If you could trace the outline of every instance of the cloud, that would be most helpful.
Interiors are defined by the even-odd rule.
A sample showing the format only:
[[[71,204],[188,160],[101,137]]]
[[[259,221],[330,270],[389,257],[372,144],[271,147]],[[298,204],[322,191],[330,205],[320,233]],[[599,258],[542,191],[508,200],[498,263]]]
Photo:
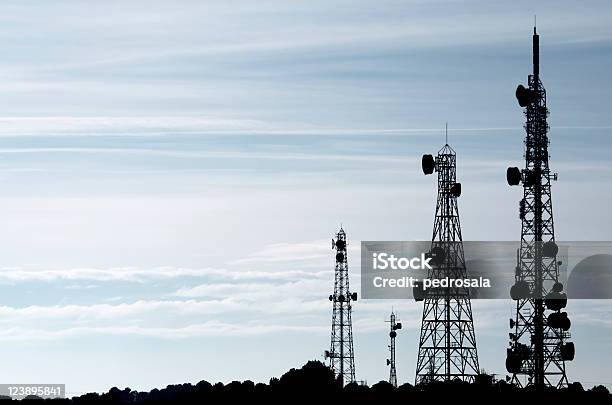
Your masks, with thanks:
[[[0,117],[0,136],[47,136],[68,137],[72,136],[87,137],[118,136],[127,137],[174,135],[181,134],[259,136],[257,135],[283,136],[293,135],[332,136],[380,135],[393,136],[427,136],[441,132],[440,128],[383,127],[369,126],[358,127],[352,126],[324,126],[293,122],[275,122],[244,118],[214,116],[176,115],[172,116],[152,115],[146,116],[10,116]],[[451,128],[454,133],[469,132],[490,135],[489,132],[521,131],[521,127],[518,123],[516,127],[498,127],[476,126]],[[598,130],[612,128],[611,126],[578,126],[566,127],[560,126],[554,128],[563,129]]]
[[[151,327],[133,326],[73,327],[53,330],[36,328],[8,327],[0,330],[0,341],[30,341],[63,340],[69,338],[80,338],[85,336],[100,335],[135,336],[166,339],[181,339],[211,337],[221,338],[226,337],[246,337],[259,335],[274,334],[282,332],[289,333],[329,333],[329,327],[313,325],[307,326],[275,324],[243,323],[228,323],[213,321],[204,323],[194,324],[182,327]]]
[[[0,340],[19,340],[58,339],[88,335],[110,334],[117,335],[135,335],[160,338],[183,338],[201,336],[249,336],[282,331],[296,331],[317,333],[328,330],[326,315],[329,304],[324,298],[316,301],[304,301],[296,297],[288,297],[282,292],[276,300],[264,292],[258,293],[250,288],[239,288],[235,296],[208,300],[153,300],[114,304],[30,306],[20,308],[5,306],[0,306]]]
[[[247,257],[233,261],[232,264],[236,264],[277,262],[307,261],[334,257],[331,255],[331,244],[330,240],[317,240],[317,241],[297,243],[280,243],[268,245],[263,249],[253,253]]]
[[[220,268],[177,268],[169,267],[147,268],[118,267],[105,269],[87,268],[81,268],[50,270],[36,270],[16,268],[6,268],[0,269],[0,282],[11,283],[68,281],[130,282],[142,283],[161,280],[185,278],[209,278],[213,280],[233,280],[238,281],[261,280],[289,280],[318,278],[329,272],[317,272],[298,270],[278,270],[272,269],[267,271],[226,269]]]
[[[56,281],[77,281],[86,280],[106,282],[115,282],[119,281],[128,282],[144,282],[148,281],[190,277],[200,278],[212,275],[217,275],[225,273],[220,269],[208,268],[198,269],[165,267],[144,269],[140,268],[122,267],[115,268],[99,269],[93,268],[80,268],[53,270],[33,270],[14,268],[5,268],[0,270],[0,282],[9,282],[13,283],[22,282],[41,281],[45,282]]]
[[[91,136],[112,135],[133,136],[159,134],[165,133],[169,134],[184,133],[230,132],[264,131],[272,128],[267,123],[252,119],[241,119],[195,116],[132,116],[128,117],[112,116],[80,117],[69,116],[41,117],[32,116],[30,117],[0,117],[0,135],[14,136],[19,135]]]
[[[290,161],[301,160],[328,161],[347,161],[366,162],[395,163],[402,163],[407,164],[417,160],[410,158],[396,157],[385,155],[362,155],[350,154],[344,155],[326,154],[286,153],[288,152],[272,153],[227,151],[195,151],[160,149],[134,148],[90,148],[78,147],[74,148],[58,147],[53,148],[0,148],[0,154],[105,154],[109,155],[113,154],[155,156],[185,159],[205,159],[209,158],[218,159],[237,159],[272,160],[286,160]]]

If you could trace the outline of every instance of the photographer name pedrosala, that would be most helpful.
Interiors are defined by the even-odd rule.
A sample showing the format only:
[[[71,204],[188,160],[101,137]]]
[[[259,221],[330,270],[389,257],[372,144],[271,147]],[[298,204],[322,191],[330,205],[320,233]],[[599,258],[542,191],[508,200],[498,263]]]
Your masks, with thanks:
[[[426,278],[422,280],[422,287],[424,291],[430,288],[491,288],[490,279],[481,277],[477,278],[452,278],[446,277],[444,278]],[[388,278],[380,276],[373,277],[373,285],[377,288],[414,288],[420,285],[419,279],[414,277],[410,277]]]

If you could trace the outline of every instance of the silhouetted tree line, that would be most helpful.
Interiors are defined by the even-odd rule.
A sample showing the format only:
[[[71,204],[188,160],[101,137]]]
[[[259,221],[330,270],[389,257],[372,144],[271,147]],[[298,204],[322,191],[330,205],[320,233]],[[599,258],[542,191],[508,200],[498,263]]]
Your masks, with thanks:
[[[51,399],[27,398],[22,402],[43,405],[151,405],[174,404],[216,404],[281,402],[288,403],[301,403],[307,401],[315,405],[340,401],[348,405],[356,403],[383,404],[393,401],[398,404],[410,401],[418,401],[412,403],[438,403],[442,401],[451,401],[458,403],[486,401],[493,404],[512,402],[521,405],[544,399],[553,403],[576,403],[580,404],[605,403],[612,403],[612,396],[604,386],[597,386],[585,391],[580,383],[573,383],[566,389],[548,389],[543,392],[537,392],[531,389],[520,389],[503,381],[494,381],[490,376],[482,375],[472,384],[459,381],[447,382],[439,382],[416,386],[406,383],[396,388],[384,380],[371,386],[354,383],[348,384],[343,388],[331,369],[319,361],[310,361],[299,369],[291,369],[279,378],[272,378],[268,384],[249,381],[212,384],[204,380],[194,385],[188,383],[168,386],[162,389],[154,389],[149,392],[141,392],[113,387],[106,394],[90,393],[68,399]]]

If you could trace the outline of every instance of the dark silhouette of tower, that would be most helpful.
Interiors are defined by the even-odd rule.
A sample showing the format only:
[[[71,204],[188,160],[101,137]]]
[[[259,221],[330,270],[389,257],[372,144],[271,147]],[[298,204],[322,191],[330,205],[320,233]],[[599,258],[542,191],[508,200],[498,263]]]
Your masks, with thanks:
[[[331,343],[330,350],[325,352],[326,358],[330,359],[330,366],[334,372],[337,378],[341,380],[342,384],[355,382],[355,369],[352,328],[351,313],[352,310],[351,301],[357,301],[357,292],[350,293],[347,254],[347,240],[345,232],[341,227],[337,234],[335,240],[332,239],[332,249],[336,251],[335,260],[335,272],[334,293],[328,297],[333,304]]]
[[[527,375],[527,384],[542,388],[546,386],[565,387],[568,383],[565,367],[565,361],[573,360],[575,351],[574,344],[565,340],[571,336],[568,332],[571,324],[566,312],[560,312],[567,305],[567,297],[559,280],[559,263],[557,259],[558,247],[555,242],[551,187],[551,181],[558,178],[549,171],[548,136],[546,93],[539,76],[539,37],[534,26],[533,43],[533,74],[528,76],[528,89],[522,85],[517,86],[516,96],[521,107],[525,107],[526,124],[525,153],[525,168],[509,167],[506,173],[509,185],[523,184],[524,195],[519,205],[519,214],[522,224],[521,240],[517,255],[515,282],[511,290],[511,296],[516,302],[516,317],[510,320],[510,347],[507,351],[506,367],[516,385],[523,385],[518,376]]]
[[[429,288],[423,294],[424,303],[416,375],[416,384],[458,379],[473,382],[479,371],[475,334],[469,292],[468,288],[453,288],[437,289]],[[466,273],[461,231],[458,211],[457,200],[461,193],[461,184],[456,182],[456,155],[454,150],[446,143],[435,158],[431,155],[423,155],[422,162],[423,171],[426,175],[438,171],[438,195],[430,255],[432,267],[428,272],[428,279],[466,279]]]
[[[390,370],[389,383],[396,387],[397,387],[397,382],[396,361],[395,340],[397,336],[397,330],[402,328],[401,322],[397,322],[396,315],[392,310],[389,321],[384,321],[390,323],[390,330],[389,334],[390,338],[390,343],[389,345],[390,357],[387,361],[387,365],[390,366]]]

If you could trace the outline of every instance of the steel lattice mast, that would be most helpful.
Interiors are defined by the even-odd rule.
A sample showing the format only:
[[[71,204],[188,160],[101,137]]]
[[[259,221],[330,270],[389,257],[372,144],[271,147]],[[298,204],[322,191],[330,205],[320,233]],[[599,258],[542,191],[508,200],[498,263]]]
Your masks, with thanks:
[[[397,336],[397,330],[402,329],[402,324],[399,322],[397,322],[396,314],[392,310],[389,320],[384,322],[390,322],[390,333],[389,331],[390,340],[389,349],[390,353],[390,357],[387,361],[387,365],[390,366],[390,370],[389,383],[396,387],[397,387],[397,380],[396,361],[395,340]]]
[[[330,362],[330,366],[342,384],[355,382],[355,366],[353,344],[351,312],[352,310],[351,301],[357,301],[357,292],[350,293],[347,254],[347,240],[345,231],[341,227],[336,236],[336,240],[332,240],[332,249],[336,250],[335,261],[335,272],[334,293],[328,297],[333,304],[331,343],[330,350],[325,353]]]
[[[479,368],[474,327],[469,292],[468,288],[448,288],[446,289],[428,289],[424,296],[424,303],[416,375],[416,384],[427,383],[433,381],[447,381],[457,379],[473,382],[479,372]],[[424,174],[431,174],[435,170],[438,174],[438,195],[431,251],[433,268],[428,271],[428,278],[435,279],[462,279],[466,278],[466,273],[461,231],[458,211],[457,200],[461,193],[461,184],[456,182],[456,155],[454,150],[446,143],[435,159],[430,155],[424,155],[422,161]]]
[[[521,243],[517,253],[516,282],[511,291],[512,298],[516,300],[516,317],[510,320],[510,347],[507,352],[506,367],[511,374],[513,383],[521,385],[520,375],[527,376],[527,384],[542,388],[546,386],[564,387],[568,384],[564,361],[573,359],[575,350],[573,343],[564,341],[571,336],[568,332],[571,324],[566,312],[560,312],[567,305],[567,297],[559,280],[559,263],[557,259],[558,248],[555,243],[551,188],[551,181],[558,177],[549,170],[548,135],[546,92],[539,78],[539,37],[534,26],[533,43],[533,74],[528,76],[528,88],[519,85],[515,94],[521,107],[525,107],[526,124],[525,153],[525,167],[522,171],[515,167],[508,168],[507,180],[510,185],[517,185],[522,182],[524,195],[519,205],[519,216],[522,222]]]

